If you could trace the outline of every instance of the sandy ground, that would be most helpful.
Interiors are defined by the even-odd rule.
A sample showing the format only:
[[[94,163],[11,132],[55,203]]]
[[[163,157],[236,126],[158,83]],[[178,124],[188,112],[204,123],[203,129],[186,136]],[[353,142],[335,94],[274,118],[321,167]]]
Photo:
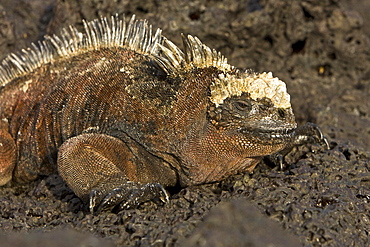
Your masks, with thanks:
[[[209,246],[298,246],[367,246],[370,242],[370,151],[370,74],[369,17],[370,3],[366,1],[315,0],[297,1],[277,0],[211,1],[110,1],[2,0],[0,4],[0,57],[19,50],[40,39],[46,34],[58,33],[61,28],[71,24],[81,25],[81,20],[122,13],[148,19],[153,26],[162,28],[165,36],[181,46],[181,33],[196,35],[206,44],[222,52],[232,65],[242,68],[252,68],[258,71],[271,71],[287,83],[293,106],[299,124],[309,121],[319,124],[330,141],[330,151],[316,145],[295,148],[286,158],[287,170],[280,171],[261,162],[253,174],[239,174],[222,182],[186,188],[172,192],[170,203],[164,205],[148,202],[135,209],[116,213],[103,213],[93,217],[58,175],[53,175],[23,186],[6,186],[0,189],[0,237],[2,246],[34,246],[38,245],[71,246]]]

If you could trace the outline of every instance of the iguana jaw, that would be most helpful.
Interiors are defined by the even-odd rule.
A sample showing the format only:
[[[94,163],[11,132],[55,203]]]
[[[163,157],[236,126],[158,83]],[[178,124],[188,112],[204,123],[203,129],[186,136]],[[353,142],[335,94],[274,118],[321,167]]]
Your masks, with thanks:
[[[278,143],[285,142],[293,137],[294,133],[294,132],[296,128],[270,128],[268,129],[264,128],[242,128],[237,131],[249,138],[256,139],[260,142],[263,143]]]

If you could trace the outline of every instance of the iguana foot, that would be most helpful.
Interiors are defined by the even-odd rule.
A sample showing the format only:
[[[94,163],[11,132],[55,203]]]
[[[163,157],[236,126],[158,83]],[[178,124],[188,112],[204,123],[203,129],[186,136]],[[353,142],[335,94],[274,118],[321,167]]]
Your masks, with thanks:
[[[284,170],[285,166],[284,161],[284,156],[279,152],[275,153],[264,157],[264,159],[263,159],[269,166],[274,167],[278,167],[279,170]]]
[[[120,139],[105,134],[91,133],[87,133],[70,138],[59,148],[58,159],[58,169],[60,174],[70,187],[83,202],[88,204],[89,210],[93,213],[110,210],[118,211],[124,209],[135,207],[141,203],[153,199],[161,199],[168,202],[168,195],[163,186],[172,185],[176,183],[176,178],[171,168],[166,166],[161,159],[158,159],[147,152],[139,145],[130,139],[123,141]]]
[[[90,194],[90,199],[89,208],[91,213],[94,214],[94,213],[98,214],[103,211],[108,211],[115,210],[119,211],[127,209],[136,207],[143,202],[148,201],[154,199],[159,199],[164,202],[169,202],[169,196],[167,192],[163,187],[163,186],[157,183],[150,183],[142,185],[135,183],[129,182],[129,183],[120,187],[114,189],[109,193],[107,195],[103,195],[104,191],[99,189],[93,189]]]
[[[317,143],[328,149],[330,148],[327,139],[323,134],[321,130],[317,125],[313,123],[307,122],[306,124],[296,129],[296,130],[293,136],[293,139],[291,147],[310,143]]]
[[[317,125],[313,123],[307,122],[306,124],[296,129],[292,137],[291,144],[287,146],[284,150],[267,156],[265,156],[264,160],[273,166],[277,166],[280,170],[284,170],[286,166],[284,163],[284,156],[291,151],[293,147],[311,143],[315,143],[319,144],[328,150],[330,148],[327,139],[323,134],[321,130]]]

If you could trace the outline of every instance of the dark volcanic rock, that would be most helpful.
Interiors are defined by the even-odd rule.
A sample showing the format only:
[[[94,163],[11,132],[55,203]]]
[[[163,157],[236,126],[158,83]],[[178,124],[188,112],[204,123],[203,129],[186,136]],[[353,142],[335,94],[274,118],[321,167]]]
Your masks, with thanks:
[[[212,247],[217,246],[219,247],[224,246],[275,246],[288,247],[299,246],[299,239],[286,231],[285,231],[275,222],[274,222],[263,215],[245,198],[241,198],[222,203],[210,210],[209,214],[205,217],[204,222],[200,223],[199,225],[191,235],[189,239],[182,240],[179,244],[181,246],[208,246]]]
[[[31,233],[14,233],[6,235],[0,235],[1,241],[1,246],[23,247],[28,246],[42,246],[65,247],[75,246],[102,247],[100,246],[109,247],[113,247],[114,243],[106,239],[104,240],[87,233],[80,233],[76,231],[70,230],[55,230],[55,231],[47,233],[39,231],[35,231]]]
[[[214,184],[190,187],[173,193],[170,203],[163,205],[148,202],[136,209],[116,213],[105,213],[95,216],[89,214],[86,208],[56,174],[27,185],[0,188],[0,228],[3,232],[21,235],[31,247],[35,236],[46,241],[52,236],[70,236],[76,245],[85,239],[94,239],[100,243],[102,237],[118,246],[174,246],[181,240],[184,245],[189,244],[224,246],[254,244],[272,242],[277,246],[283,240],[288,241],[296,237],[305,246],[367,246],[370,241],[370,171],[370,146],[370,61],[368,1],[313,0],[295,1],[282,0],[208,1],[127,1],[44,0],[26,1],[3,0],[0,4],[0,57],[26,47],[29,42],[35,42],[46,33],[53,33],[70,24],[81,25],[81,18],[89,19],[119,13],[136,14],[138,18],[146,18],[156,27],[163,28],[163,34],[180,46],[182,32],[198,36],[204,43],[222,52],[233,65],[263,71],[271,71],[287,83],[298,122],[314,121],[320,125],[330,140],[331,149],[327,151],[316,145],[294,149],[286,158],[287,169],[282,171],[260,164],[253,174],[241,174]],[[17,243],[12,237],[2,237],[2,243]],[[286,231],[280,234],[269,234],[270,231]],[[281,228],[277,230],[273,221],[277,221]],[[44,235],[39,232],[53,232],[58,232]],[[267,215],[272,223],[265,223]],[[36,232],[29,236],[23,232]],[[265,231],[266,236],[258,234]],[[296,235],[290,238],[289,233]]]

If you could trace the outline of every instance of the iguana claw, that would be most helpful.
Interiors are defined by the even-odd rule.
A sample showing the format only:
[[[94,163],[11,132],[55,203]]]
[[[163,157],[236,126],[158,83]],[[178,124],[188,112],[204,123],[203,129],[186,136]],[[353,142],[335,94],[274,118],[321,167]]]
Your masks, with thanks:
[[[300,127],[295,131],[293,144],[296,145],[301,145],[309,143],[317,143],[328,149],[330,148],[327,139],[323,134],[321,130],[317,125],[313,123],[307,122],[306,124]]]
[[[161,184],[157,183],[150,183],[143,185],[133,183],[129,183],[121,187],[115,188],[109,193],[99,202],[99,198],[102,198],[101,192],[97,189],[92,190],[90,194],[90,203],[89,208],[91,213],[94,214],[94,213],[98,214],[103,211],[110,211],[115,209],[119,211],[126,209],[137,207],[141,203],[153,199],[159,199],[165,203],[169,201],[169,196],[167,192]]]
[[[268,163],[274,166],[278,166],[280,170],[284,170],[285,165],[284,164],[284,159],[285,155],[291,151],[294,146],[303,145],[309,143],[317,143],[324,147],[325,149],[329,150],[330,148],[327,138],[323,134],[320,128],[316,124],[308,122],[304,125],[296,129],[293,135],[292,144],[281,151],[267,156],[263,159]]]

